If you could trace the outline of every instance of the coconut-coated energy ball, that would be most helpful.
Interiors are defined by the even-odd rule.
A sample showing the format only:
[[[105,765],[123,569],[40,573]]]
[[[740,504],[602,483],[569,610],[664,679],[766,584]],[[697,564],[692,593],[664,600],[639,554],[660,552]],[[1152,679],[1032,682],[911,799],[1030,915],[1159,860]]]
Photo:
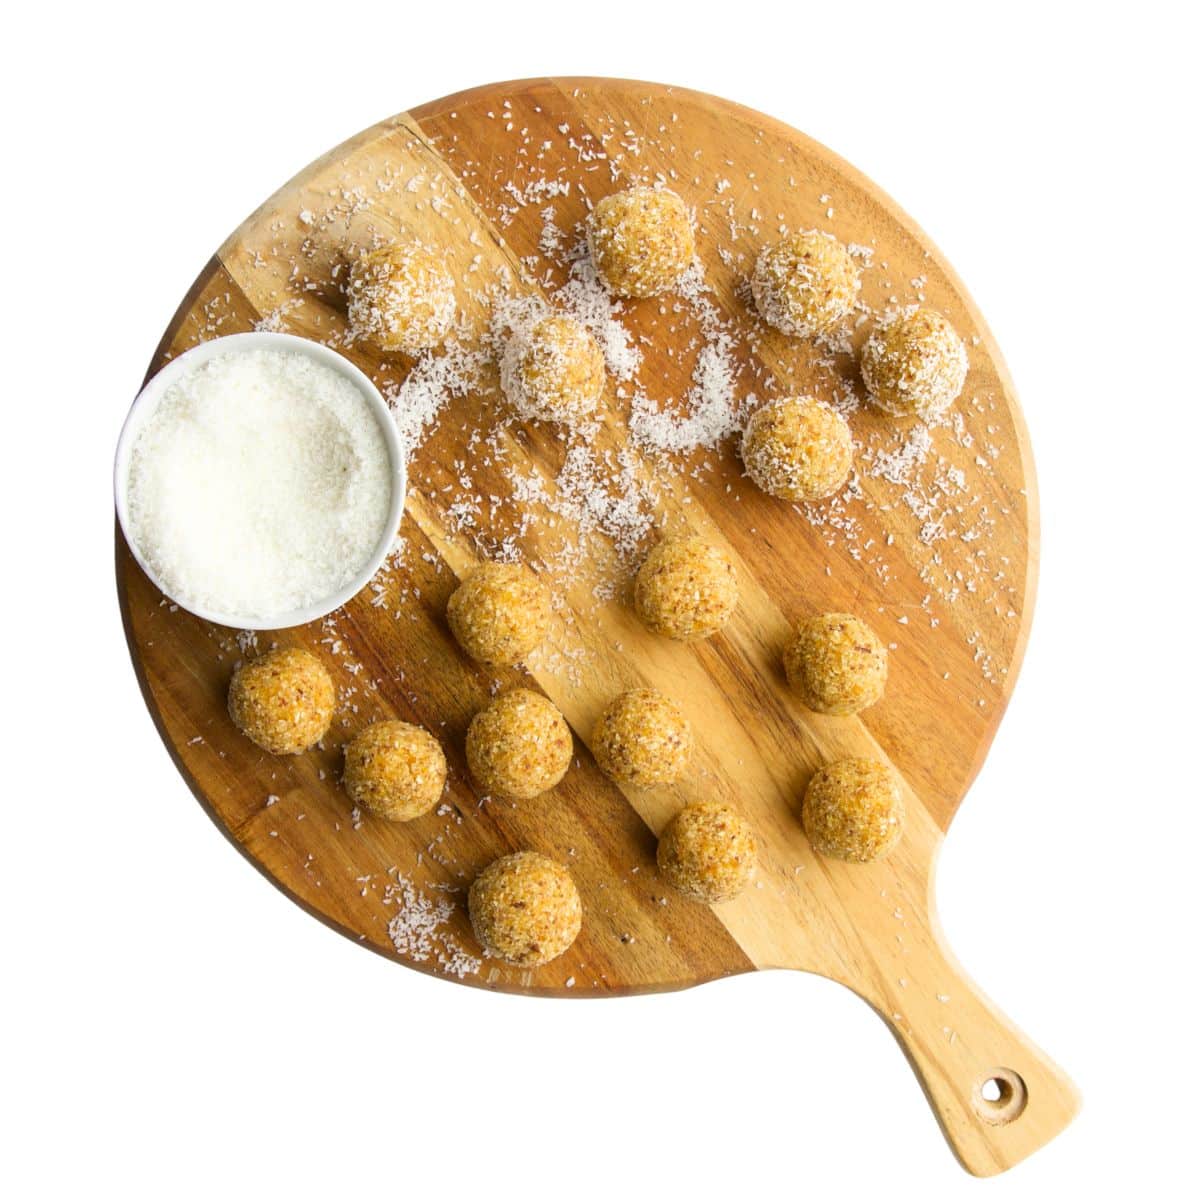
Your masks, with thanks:
[[[387,720],[374,723],[359,733],[346,747],[343,783],[353,803],[384,819],[407,821],[426,814],[438,804],[446,783],[447,765],[441,745],[427,730],[400,720]]]
[[[234,674],[228,691],[228,711],[235,725],[260,748],[272,754],[299,754],[321,740],[330,726],[335,706],[335,690],[328,671],[315,655],[303,649],[279,649],[243,664]]]
[[[716,801],[688,805],[676,815],[664,830],[658,844],[657,863],[660,872],[679,892],[708,904],[731,900],[743,890],[754,874],[757,860],[757,842],[750,825],[732,808]]]
[[[517,563],[486,563],[476,568],[452,594],[447,605],[448,624],[462,649],[476,661],[490,665],[516,665],[545,638],[551,623],[551,601],[548,589],[527,566]]]
[[[347,287],[348,319],[352,337],[366,341],[386,352],[397,352],[413,356],[442,343],[457,314],[453,278],[443,262],[432,250],[414,242],[392,242],[362,255],[351,264]]]
[[[819,854],[849,862],[866,863],[880,859],[888,854],[900,838],[904,809],[898,778],[887,764],[871,759],[847,759],[830,764],[818,771],[809,782],[802,803],[802,824],[813,847]]]
[[[572,425],[584,419],[596,410],[605,383],[605,366],[602,350],[593,335],[578,321],[563,315],[550,315],[537,320],[527,331],[515,333],[508,342],[501,363],[501,383],[509,402],[522,418]]]
[[[560,956],[572,945],[582,925],[582,908],[578,891],[567,869],[553,860],[538,853],[526,851],[509,855],[491,863],[474,881],[468,893],[468,910],[475,936],[488,954],[516,966],[528,967],[542,965]]]
[[[876,634],[858,616],[842,613],[827,613],[801,621],[783,656],[787,679],[807,707],[817,712],[836,715],[854,714],[877,702],[883,696],[887,675],[887,649]]]
[[[696,249],[691,216],[682,199],[671,190],[639,186],[606,196],[597,203],[587,221],[587,238],[592,259],[601,280],[615,295],[632,298],[645,298],[658,295],[674,287],[695,258]]]
[[[650,551],[639,570],[634,583],[634,607],[643,624],[653,632],[681,641],[705,639],[723,628],[736,608],[738,597],[737,580],[732,562],[721,549],[696,536],[686,536],[661,542]]]
[[[860,363],[863,380],[873,403],[884,412],[897,417],[918,416],[927,420],[936,417],[952,404],[962,391],[968,370],[968,358],[965,345],[946,317],[931,308],[911,306],[884,319],[869,337],[862,350]]]
[[[757,311],[772,326],[791,336],[811,337],[829,329],[852,310],[860,288],[859,271],[847,249],[830,235],[811,230],[790,233],[761,251],[751,278],[751,289]]]
[[[755,411],[747,422],[742,441],[742,457],[747,473],[758,487],[772,496],[792,501],[817,501],[837,493],[845,484],[850,474],[853,460],[853,444],[849,428],[844,418],[830,405],[812,398],[799,397],[782,399]]]
[[[681,775],[688,762],[692,747],[691,726],[679,705],[655,689],[641,688],[625,692],[610,703],[599,718],[593,733],[592,750],[598,764],[605,773],[618,782],[644,787],[672,783]]]
[[[555,786],[565,775],[570,765],[574,749],[571,731],[558,709],[545,697],[526,689],[514,689],[501,695],[471,720],[466,739],[466,755],[472,775],[486,793],[510,800],[530,799]]]

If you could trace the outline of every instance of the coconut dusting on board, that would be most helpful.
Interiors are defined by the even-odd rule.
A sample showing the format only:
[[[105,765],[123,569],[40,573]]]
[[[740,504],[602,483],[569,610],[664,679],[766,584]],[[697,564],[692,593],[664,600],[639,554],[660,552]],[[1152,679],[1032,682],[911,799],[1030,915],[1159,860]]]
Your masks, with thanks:
[[[530,563],[564,598],[561,627],[530,664],[571,686],[586,678],[596,646],[576,626],[575,613],[592,604],[622,604],[631,575],[660,530],[678,528],[691,505],[731,514],[753,537],[763,498],[742,474],[737,445],[745,420],[760,405],[787,395],[814,395],[849,416],[856,444],[854,476],[829,502],[796,505],[796,555],[820,554],[803,571],[829,580],[826,604],[863,597],[864,611],[901,658],[922,636],[944,639],[943,657],[962,663],[941,679],[975,709],[999,702],[1024,600],[1024,573],[995,549],[994,531],[1023,519],[1024,496],[1004,486],[1005,463],[1019,453],[1005,400],[973,372],[956,408],[930,422],[885,422],[868,409],[853,359],[868,326],[862,303],[837,329],[811,342],[788,340],[761,323],[747,303],[746,281],[761,245],[797,225],[797,199],[814,225],[841,238],[858,263],[878,309],[901,308],[947,287],[934,265],[896,273],[851,194],[788,163],[777,168],[789,202],[767,201],[765,181],[739,163],[735,145],[723,152],[694,144],[669,95],[647,101],[636,127],[619,117],[548,123],[532,96],[522,95],[487,114],[495,153],[477,154],[450,112],[419,138],[398,126],[384,155],[344,163],[337,187],[313,186],[242,248],[230,268],[269,325],[345,348],[340,250],[417,226],[443,247],[458,293],[460,322],[447,345],[410,360],[359,358],[389,400],[407,451],[412,505],[398,549],[371,585],[369,602],[398,622],[431,621],[429,592],[448,573],[427,522],[465,554]],[[617,301],[604,289],[586,252],[581,223],[600,197],[634,183],[666,185],[682,194],[696,213],[699,260],[673,292],[648,301]],[[608,389],[597,418],[572,430],[515,421],[498,387],[498,365],[507,328],[534,309],[568,312],[588,328],[604,352]],[[439,930],[437,900],[426,909],[415,872],[391,897],[413,915],[395,927],[399,952],[441,961],[423,938]],[[374,684],[348,651],[340,611],[325,623],[347,726],[354,726],[358,701]],[[429,886],[462,879],[471,841],[449,822],[428,845],[417,867]],[[250,320],[227,295],[208,297],[189,320],[196,342],[241,328]],[[1011,636],[992,645],[963,608],[1010,622]],[[215,635],[220,653],[238,657],[238,647]],[[416,704],[402,669],[393,683]],[[358,837],[357,828],[342,820],[338,833]]]

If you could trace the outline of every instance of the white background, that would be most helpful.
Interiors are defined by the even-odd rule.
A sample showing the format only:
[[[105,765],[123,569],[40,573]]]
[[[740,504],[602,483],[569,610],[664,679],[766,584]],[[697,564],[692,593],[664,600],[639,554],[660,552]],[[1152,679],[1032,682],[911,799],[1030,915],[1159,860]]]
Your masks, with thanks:
[[[7,745],[3,801],[3,1041],[0,1188],[9,1196],[576,1194],[1058,1196],[1085,1185],[1175,1197],[1194,1187],[1197,762],[1195,747],[1197,386],[1195,133],[1194,36],[1173,18],[1185,5],[1073,6],[870,4],[673,6],[661,17],[650,3],[524,4],[207,3],[141,12],[112,5],[10,11],[4,42],[3,384]],[[797,975],[745,977],[685,993],[602,1003],[542,1002],[468,990],[400,969],[338,937],[293,906],[229,847],[178,778],[144,710],[124,646],[112,575],[111,451],[164,323],[214,248],[264,197],[318,154],[381,117],[474,83],[546,73],[608,74],[677,83],[728,96],[801,127],[871,175],[922,223],[968,284],[1003,347],[1025,405],[1039,467],[1043,518],[1042,591],[1026,665],[1006,721],[943,852],[938,893],[947,935],[970,973],[1080,1084],[1085,1112],[1063,1136],[1007,1176],[979,1185],[957,1167],[897,1046],[869,1009],[830,982]]]

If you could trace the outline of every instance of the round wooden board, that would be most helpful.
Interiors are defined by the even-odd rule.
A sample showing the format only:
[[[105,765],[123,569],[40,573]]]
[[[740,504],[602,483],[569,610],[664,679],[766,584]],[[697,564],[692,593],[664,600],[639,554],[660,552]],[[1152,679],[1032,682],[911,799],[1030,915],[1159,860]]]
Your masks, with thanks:
[[[118,534],[117,573],[129,644],[151,712],[192,790],[241,850],[306,910],[378,952],[457,981],[530,994],[608,995],[676,988],[758,968],[813,970],[854,988],[889,1022],[915,1065],[955,1150],[970,1170],[989,1174],[1015,1162],[1066,1125],[1078,1102],[1068,1081],[979,995],[944,949],[931,906],[932,867],[945,830],[987,751],[1015,679],[1030,623],[1036,564],[1036,507],[1027,434],[1001,357],[965,289],[925,236],[879,189],[823,147],[773,120],[716,98],[640,82],[547,79],[480,87],[381,122],[312,164],[255,212],[209,262],[168,327],[150,370],[199,341],[263,325],[326,341],[347,353],[408,411],[445,381],[436,357],[417,364],[347,344],[340,278],[347,253],[378,238],[415,236],[442,252],[456,275],[462,323],[449,358],[477,374],[441,407],[412,458],[401,555],[371,588],[325,622],[256,638],[207,624],[165,602],[136,566]],[[629,182],[664,180],[695,208],[706,290],[623,306],[617,317],[642,359],[635,379],[610,382],[600,428],[581,439],[513,421],[501,403],[494,366],[480,351],[499,295],[596,300],[576,248],[588,204]],[[734,439],[673,458],[654,455],[629,435],[630,404],[686,412],[702,354],[729,364],[737,400],[805,392],[851,407],[858,473],[845,495],[824,505],[795,507],[766,497],[743,479]],[[486,862],[519,848],[538,849],[568,864],[584,898],[584,932],[566,956],[532,972],[481,958],[465,916],[465,887]],[[854,354],[875,312],[921,299],[945,313],[968,342],[971,371],[960,403],[934,427],[886,421],[862,406]],[[825,229],[853,247],[863,268],[863,312],[842,345],[815,347],[768,331],[745,305],[745,277],[758,249],[782,227]],[[518,805],[485,799],[474,791],[462,757],[465,726],[494,690],[519,682],[545,691],[577,733],[577,764],[554,792]],[[442,615],[457,580],[483,557],[516,550],[550,577],[563,603],[554,635],[521,671],[485,671],[458,651]],[[694,647],[653,638],[632,617],[624,598],[633,567],[657,535],[690,529],[726,546],[738,566],[742,604],[726,632]],[[266,757],[233,729],[224,705],[234,663],[274,644],[307,646],[323,658],[340,688],[339,716],[322,748],[293,759]],[[854,754],[889,758],[907,782],[908,817],[901,846],[886,862],[858,868],[815,858],[795,817],[804,782],[821,763]],[[793,619],[827,609],[860,613],[893,646],[887,697],[860,718],[823,718],[806,711],[784,687],[779,658]],[[390,715],[425,725],[442,739],[450,765],[450,788],[438,813],[405,825],[355,815],[339,785],[341,746],[368,722]],[[655,832],[688,799],[726,797],[751,819],[763,845],[757,886],[714,910],[673,895],[654,871]],[[599,773],[586,748],[596,714],[615,693],[644,683],[683,701],[698,735],[695,767],[681,785],[652,791],[620,790]],[[979,1086],[1003,1068],[1020,1077],[1008,1104],[983,1101]],[[608,491],[579,483],[610,475]]]

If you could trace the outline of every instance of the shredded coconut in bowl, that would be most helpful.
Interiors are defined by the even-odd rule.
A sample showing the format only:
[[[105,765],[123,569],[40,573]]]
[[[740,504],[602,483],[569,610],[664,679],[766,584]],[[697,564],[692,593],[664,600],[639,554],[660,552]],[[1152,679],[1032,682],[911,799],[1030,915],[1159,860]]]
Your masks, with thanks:
[[[389,450],[375,413],[359,386],[333,368],[299,352],[266,348],[230,351],[207,360],[170,383],[139,430],[132,447],[126,490],[128,535],[164,591],[186,608],[224,614],[247,621],[267,621],[314,606],[343,590],[366,567],[385,536],[393,485]]]

